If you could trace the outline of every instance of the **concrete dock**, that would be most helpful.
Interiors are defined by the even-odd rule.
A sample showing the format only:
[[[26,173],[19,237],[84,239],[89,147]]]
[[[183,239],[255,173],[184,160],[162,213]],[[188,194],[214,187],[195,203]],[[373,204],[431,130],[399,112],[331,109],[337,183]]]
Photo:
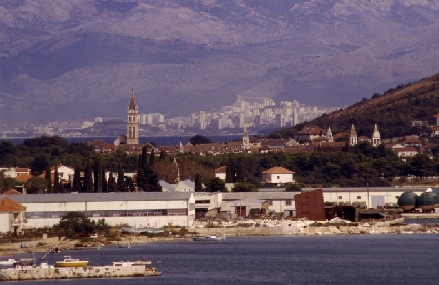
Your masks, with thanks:
[[[143,277],[160,276],[161,272],[156,271],[155,268],[148,268],[145,266],[111,266],[97,266],[75,267],[59,267],[39,266],[24,268],[14,268],[0,269],[0,281],[38,280],[49,279],[65,279],[88,278],[110,278],[133,277]]]

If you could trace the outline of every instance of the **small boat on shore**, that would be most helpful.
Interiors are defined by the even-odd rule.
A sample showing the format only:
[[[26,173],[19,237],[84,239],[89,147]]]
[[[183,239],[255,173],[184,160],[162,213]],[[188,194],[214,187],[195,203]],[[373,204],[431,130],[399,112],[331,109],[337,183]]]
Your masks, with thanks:
[[[225,238],[218,237],[214,235],[208,235],[206,236],[194,237],[193,240],[196,241],[208,242],[215,241],[219,241],[225,239]]]
[[[85,260],[75,259],[70,256],[64,256],[64,260],[60,261],[58,261],[55,263],[55,267],[84,267],[88,265],[88,261]]]
[[[14,259],[7,259],[9,260],[4,260],[0,261],[0,266],[13,266],[17,261]]]
[[[153,234],[162,233],[165,231],[161,228],[149,227],[131,227],[127,228],[121,228],[121,232],[124,233],[130,234],[135,233],[148,233]]]

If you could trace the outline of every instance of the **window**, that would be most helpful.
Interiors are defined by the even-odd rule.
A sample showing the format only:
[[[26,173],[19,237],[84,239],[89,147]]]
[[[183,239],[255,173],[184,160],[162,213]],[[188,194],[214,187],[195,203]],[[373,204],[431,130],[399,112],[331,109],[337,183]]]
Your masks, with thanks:
[[[342,200],[342,196],[338,196],[338,199],[341,200]]]
[[[357,199],[360,200],[361,198],[361,196],[357,196]]]
[[[286,200],[285,203],[286,206],[291,206],[292,204],[292,200]]]
[[[276,176],[277,179],[280,179],[280,176]]]

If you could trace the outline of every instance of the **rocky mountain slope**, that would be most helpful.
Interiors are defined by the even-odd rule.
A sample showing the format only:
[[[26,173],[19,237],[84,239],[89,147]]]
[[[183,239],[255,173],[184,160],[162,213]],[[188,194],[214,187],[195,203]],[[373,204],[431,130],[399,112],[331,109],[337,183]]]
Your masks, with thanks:
[[[160,112],[167,116],[185,115],[202,110],[208,111],[235,102],[237,97],[269,97],[277,100],[297,100],[302,103],[315,105],[344,106],[397,85],[417,80],[437,72],[439,43],[439,0],[392,0],[388,1],[310,0],[251,1],[239,0],[171,0],[161,1],[73,0],[67,1],[6,0],[0,2],[0,122],[74,119],[83,120],[97,116],[110,117],[125,115],[130,90],[134,88],[141,113]]]
[[[300,130],[305,126],[318,126],[325,129],[330,128],[334,133],[343,132],[349,133],[352,125],[354,125],[358,135],[370,136],[376,123],[383,138],[401,137],[407,135],[420,135],[429,136],[428,128],[426,126],[436,125],[436,119],[434,116],[439,113],[439,73],[434,75],[415,82],[399,85],[386,91],[382,94],[376,93],[369,98],[364,98],[360,101],[348,107],[332,113],[324,115],[309,122],[274,132],[269,136],[276,137],[287,137],[292,135],[296,130]],[[424,125],[424,127],[419,127],[411,123],[417,121],[417,125]]]

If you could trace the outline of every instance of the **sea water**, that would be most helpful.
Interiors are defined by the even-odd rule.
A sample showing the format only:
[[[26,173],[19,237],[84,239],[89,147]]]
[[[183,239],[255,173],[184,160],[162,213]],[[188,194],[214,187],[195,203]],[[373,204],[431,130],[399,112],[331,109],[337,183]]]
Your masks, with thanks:
[[[163,274],[159,277],[110,279],[85,279],[26,281],[19,284],[230,284],[399,284],[439,284],[439,236],[435,234],[417,234],[415,235],[359,235],[325,236],[228,237],[223,241],[206,243],[190,241],[161,242],[138,245],[134,245],[130,248],[122,248],[107,246],[99,250],[66,251],[49,256],[44,260],[51,262],[62,259],[64,255],[70,254],[75,258],[89,259],[89,265],[108,265],[117,260],[121,261],[150,260],[157,269]],[[18,284],[15,282],[4,282],[3,284]],[[22,255],[14,258],[30,257]]]

